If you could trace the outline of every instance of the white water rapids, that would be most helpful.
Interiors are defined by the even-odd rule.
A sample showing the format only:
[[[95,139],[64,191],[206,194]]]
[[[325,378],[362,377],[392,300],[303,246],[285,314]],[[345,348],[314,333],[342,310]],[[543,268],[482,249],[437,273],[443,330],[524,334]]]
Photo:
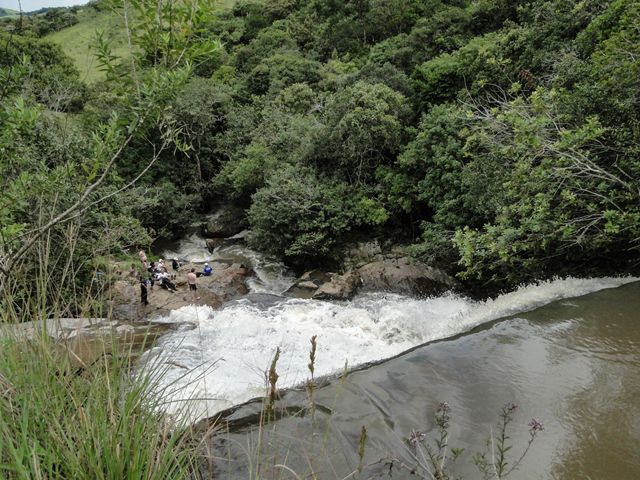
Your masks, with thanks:
[[[341,372],[347,362],[349,368],[386,359],[429,341],[446,338],[469,330],[484,323],[521,312],[528,311],[553,301],[579,296],[602,289],[616,287],[638,280],[630,277],[612,278],[590,279],[561,279],[525,286],[491,300],[477,302],[455,294],[423,299],[381,293],[358,296],[353,301],[340,303],[295,299],[276,299],[268,305],[252,303],[248,300],[232,303],[217,312],[206,306],[191,306],[178,309],[158,321],[182,324],[181,328],[164,336],[157,345],[143,356],[142,362],[158,360],[167,368],[160,379],[167,412],[192,421],[207,416],[265,393],[265,375],[277,347],[282,348],[277,368],[280,388],[298,385],[309,378],[308,364],[311,337],[317,334],[315,377]]]

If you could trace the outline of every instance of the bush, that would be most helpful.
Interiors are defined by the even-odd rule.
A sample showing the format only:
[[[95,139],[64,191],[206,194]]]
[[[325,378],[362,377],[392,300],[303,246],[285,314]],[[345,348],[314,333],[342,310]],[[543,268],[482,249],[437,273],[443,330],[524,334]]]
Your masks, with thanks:
[[[258,191],[252,198],[253,202],[248,213],[252,234],[250,238],[250,246],[280,257],[297,266],[316,265],[325,261],[335,259],[339,254],[339,247],[351,230],[365,224],[383,223],[386,219],[386,212],[372,200],[354,195],[352,188],[343,183],[332,182],[318,177],[312,169],[288,166],[271,175],[266,186]]]

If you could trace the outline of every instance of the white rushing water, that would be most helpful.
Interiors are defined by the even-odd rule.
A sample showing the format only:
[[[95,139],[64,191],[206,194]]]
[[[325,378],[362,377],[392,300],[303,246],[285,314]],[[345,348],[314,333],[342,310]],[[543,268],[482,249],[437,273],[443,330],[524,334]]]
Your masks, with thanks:
[[[161,256],[166,259],[171,259],[175,258],[185,262],[203,263],[213,260],[214,254],[208,251],[205,238],[197,232],[194,232],[181,239],[171,247],[163,249],[160,253]]]
[[[386,359],[429,341],[450,337],[492,320],[530,310],[557,300],[579,296],[602,289],[616,287],[638,279],[626,277],[620,278],[578,279],[572,278],[549,281],[523,287],[495,299],[479,302],[454,294],[422,299],[380,293],[360,296],[350,302],[334,303],[314,300],[284,299],[269,306],[259,306],[246,301],[231,304],[219,311],[206,307],[189,306],[174,311],[160,322],[188,324],[193,328],[182,328],[163,337],[156,346],[143,356],[143,362],[159,360],[167,370],[161,380],[168,412],[184,416],[185,403],[189,403],[189,420],[196,420],[265,393],[265,375],[277,347],[282,348],[277,368],[280,388],[297,385],[307,380],[311,336],[317,335],[315,377],[340,372],[347,361],[350,367]]]

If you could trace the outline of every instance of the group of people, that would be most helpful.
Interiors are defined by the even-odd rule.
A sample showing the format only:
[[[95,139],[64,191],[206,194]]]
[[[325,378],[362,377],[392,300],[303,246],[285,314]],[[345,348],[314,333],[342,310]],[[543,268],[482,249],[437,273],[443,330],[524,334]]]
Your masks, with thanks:
[[[175,278],[175,274],[171,275],[168,271],[163,259],[159,259],[157,263],[149,261],[144,250],[139,250],[138,255],[144,268],[149,273],[148,278],[141,274],[139,278],[141,293],[141,303],[145,306],[149,304],[148,299],[148,285],[152,288],[156,282],[163,288],[173,293],[177,291],[176,285],[171,281]],[[197,277],[202,276],[211,276],[213,270],[209,263],[205,263],[202,272],[196,272],[194,267],[186,274],[189,289],[192,293],[194,300],[200,299],[197,295]],[[175,257],[171,262],[174,271],[178,271],[181,265]],[[135,278],[138,274],[134,264],[131,265],[130,276]]]

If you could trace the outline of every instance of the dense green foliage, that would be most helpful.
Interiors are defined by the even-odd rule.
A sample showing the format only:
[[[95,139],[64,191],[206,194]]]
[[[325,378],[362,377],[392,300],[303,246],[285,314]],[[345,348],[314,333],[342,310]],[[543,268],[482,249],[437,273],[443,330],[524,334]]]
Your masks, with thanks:
[[[232,11],[219,15],[211,29],[224,40],[226,53],[210,80],[212,89],[224,90],[224,106],[193,105],[201,119],[205,109],[216,117],[218,129],[205,139],[215,187],[220,196],[247,206],[254,247],[282,256],[293,264],[306,265],[338,258],[343,244],[358,237],[383,236],[414,245],[413,253],[457,273],[462,278],[500,285],[562,273],[632,268],[638,258],[638,132],[638,36],[639,2],[624,0],[610,2],[553,0],[532,2],[468,1],[312,1],[239,1]]]
[[[124,248],[150,245],[152,221],[158,216],[158,197],[177,208],[171,191],[176,189],[170,182],[154,196],[137,195],[130,187],[156,163],[166,149],[180,150],[180,129],[170,107],[194,70],[191,63],[204,53],[197,50],[199,39],[181,44],[187,51],[167,69],[164,65],[142,68],[148,55],[142,47],[130,55],[128,69],[115,70],[108,43],[103,44],[98,62],[108,73],[108,84],[90,92],[79,79],[77,70],[57,45],[26,35],[0,34],[0,169],[3,194],[0,198],[0,307],[26,319],[41,317],[42,304],[33,302],[33,298],[60,309],[52,314],[74,315],[83,307],[85,293],[94,287],[96,269],[104,269],[99,257],[120,254]],[[124,165],[124,160],[134,155],[141,155],[137,164]],[[152,154],[137,148],[143,143],[152,146]],[[39,277],[39,270],[45,263],[48,267],[45,277]],[[154,144],[147,139],[150,134],[158,143]],[[59,288],[41,288],[48,283]],[[42,289],[46,296],[34,295]],[[213,41],[203,43],[210,49]]]
[[[407,0],[241,0],[229,9],[215,10],[213,1],[160,2],[160,8],[134,0],[98,4],[123,18],[126,4],[135,50],[123,58],[114,53],[110,39],[98,36],[94,46],[106,79],[85,90],[75,82],[67,61],[52,50],[53,64],[32,72],[30,86],[20,89],[25,109],[35,109],[25,131],[31,136],[41,122],[67,122],[53,117],[45,110],[82,112],[73,119],[79,143],[67,138],[68,148],[82,156],[95,157],[82,135],[105,128],[113,111],[125,126],[146,83],[154,81],[147,71],[169,71],[187,63],[195,75],[168,95],[155,91],[153,98],[162,105],[162,121],[141,124],[123,150],[112,174],[115,187],[136,180],[134,188],[121,193],[120,213],[156,234],[179,235],[194,215],[208,211],[218,202],[234,202],[245,208],[252,232],[251,245],[301,267],[338,260],[349,241],[375,236],[410,245],[415,256],[444,267],[464,279],[500,286],[556,274],[629,270],[637,266],[640,231],[639,91],[640,67],[640,1],[544,0],[531,1]],[[13,37],[5,66],[18,65],[30,39]],[[58,84],[73,85],[74,99],[52,102],[51,93]],[[37,52],[48,47],[40,44],[29,53],[31,63],[43,62]],[[51,140],[53,153],[39,148],[39,153],[55,159],[56,141]],[[22,135],[19,126],[3,135]]]
[[[17,12],[3,15],[0,11],[0,29],[13,31],[22,35],[26,35],[38,37],[43,37],[49,33],[56,32],[69,27],[78,23],[78,17],[77,15],[78,7],[73,7],[69,8],[50,8],[39,11],[20,14]]]

